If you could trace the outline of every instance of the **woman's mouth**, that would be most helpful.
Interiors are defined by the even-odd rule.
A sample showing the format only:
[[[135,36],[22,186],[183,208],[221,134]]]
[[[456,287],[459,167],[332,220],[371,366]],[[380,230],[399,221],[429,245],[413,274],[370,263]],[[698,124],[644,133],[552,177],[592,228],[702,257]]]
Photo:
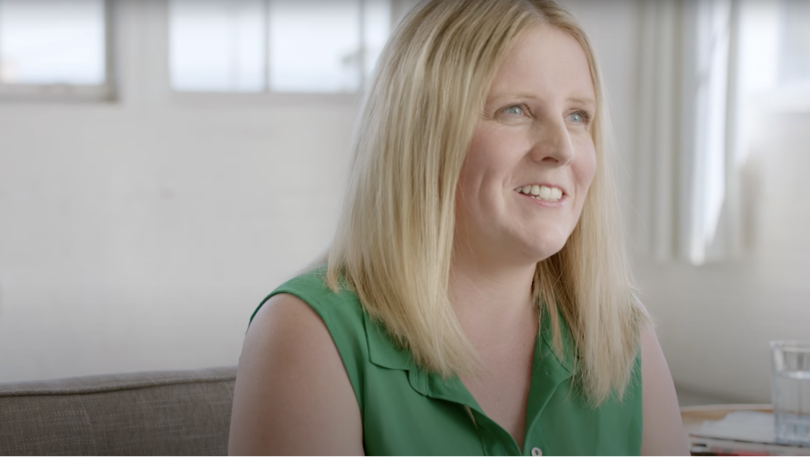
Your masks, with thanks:
[[[513,189],[519,193],[524,194],[533,198],[551,202],[556,202],[561,200],[563,196],[563,192],[561,188],[535,184],[533,185],[527,185]]]

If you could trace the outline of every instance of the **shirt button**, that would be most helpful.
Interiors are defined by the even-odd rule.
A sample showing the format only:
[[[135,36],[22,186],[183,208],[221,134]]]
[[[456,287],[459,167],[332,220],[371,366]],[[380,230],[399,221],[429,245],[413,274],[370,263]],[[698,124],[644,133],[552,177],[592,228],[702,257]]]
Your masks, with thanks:
[[[531,455],[537,457],[537,456],[541,456],[543,455],[542,450],[538,447],[533,447],[531,450]]]

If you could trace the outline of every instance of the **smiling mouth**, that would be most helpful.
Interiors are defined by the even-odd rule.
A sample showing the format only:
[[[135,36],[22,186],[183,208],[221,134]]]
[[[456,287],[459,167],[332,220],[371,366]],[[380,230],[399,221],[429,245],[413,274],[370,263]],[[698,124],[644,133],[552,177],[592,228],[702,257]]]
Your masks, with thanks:
[[[562,199],[563,194],[562,189],[556,187],[552,187],[537,185],[527,185],[514,189],[517,192],[526,195],[532,198],[538,199],[551,202],[556,202]]]

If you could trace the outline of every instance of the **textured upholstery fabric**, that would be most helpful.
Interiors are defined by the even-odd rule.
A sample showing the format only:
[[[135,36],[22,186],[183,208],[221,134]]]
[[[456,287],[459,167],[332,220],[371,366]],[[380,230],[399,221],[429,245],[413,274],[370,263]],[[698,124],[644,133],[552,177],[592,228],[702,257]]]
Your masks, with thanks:
[[[236,367],[186,371],[122,374],[35,382],[0,384],[0,454],[5,455],[226,455]]]

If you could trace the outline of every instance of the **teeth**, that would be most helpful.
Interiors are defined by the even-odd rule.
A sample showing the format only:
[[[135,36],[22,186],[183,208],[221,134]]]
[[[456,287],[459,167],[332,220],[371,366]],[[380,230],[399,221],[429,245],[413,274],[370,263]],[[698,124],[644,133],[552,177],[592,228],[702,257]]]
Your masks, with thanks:
[[[525,185],[525,186],[515,189],[517,192],[532,196],[533,198],[537,198],[548,201],[559,201],[562,197],[562,190],[558,188],[536,185]]]

